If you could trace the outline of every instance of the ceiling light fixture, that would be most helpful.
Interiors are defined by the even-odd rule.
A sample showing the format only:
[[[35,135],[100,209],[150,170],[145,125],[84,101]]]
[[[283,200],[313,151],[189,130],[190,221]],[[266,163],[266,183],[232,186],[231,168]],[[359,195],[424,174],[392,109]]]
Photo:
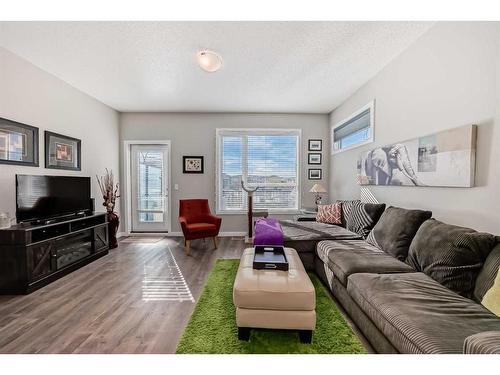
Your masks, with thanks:
[[[206,72],[215,72],[219,70],[222,65],[222,57],[215,52],[208,50],[202,50],[197,53],[197,58],[199,66]]]

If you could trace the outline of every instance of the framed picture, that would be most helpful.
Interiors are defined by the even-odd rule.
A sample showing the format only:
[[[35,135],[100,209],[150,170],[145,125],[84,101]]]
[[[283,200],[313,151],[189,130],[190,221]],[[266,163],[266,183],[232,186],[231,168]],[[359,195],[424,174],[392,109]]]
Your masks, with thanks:
[[[309,153],[308,156],[308,164],[311,165],[321,165],[322,163],[322,154],[320,153]]]
[[[204,172],[204,156],[183,156],[183,173],[188,174],[203,174]]]
[[[321,180],[322,178],[322,169],[309,169],[309,180]]]
[[[39,142],[39,133],[38,128],[6,119],[0,117],[0,164],[9,164],[29,166],[38,166]]]
[[[45,131],[45,168],[54,169],[74,170],[81,171],[81,140],[63,135],[47,131]]]
[[[322,140],[320,139],[312,139],[308,140],[308,151],[322,151]]]
[[[358,174],[357,178],[360,185],[405,186],[445,187],[459,187],[466,188],[474,186],[475,178],[476,145],[477,135],[477,126],[471,124],[404,141],[382,146],[362,153],[359,157],[357,164]],[[379,168],[383,165],[384,169]]]

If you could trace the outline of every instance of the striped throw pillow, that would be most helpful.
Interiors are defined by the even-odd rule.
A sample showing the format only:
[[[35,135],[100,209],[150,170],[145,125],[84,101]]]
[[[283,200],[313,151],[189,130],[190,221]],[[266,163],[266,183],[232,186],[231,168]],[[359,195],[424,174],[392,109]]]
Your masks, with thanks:
[[[332,224],[340,225],[342,223],[341,219],[342,207],[341,203],[336,203],[328,205],[319,205],[317,214],[316,219],[317,222]]]
[[[386,206],[385,204],[379,204],[363,203],[359,201],[354,201],[351,210],[350,214],[347,218],[347,229],[360,235],[366,239],[372,229],[378,221],[380,217],[384,211]]]

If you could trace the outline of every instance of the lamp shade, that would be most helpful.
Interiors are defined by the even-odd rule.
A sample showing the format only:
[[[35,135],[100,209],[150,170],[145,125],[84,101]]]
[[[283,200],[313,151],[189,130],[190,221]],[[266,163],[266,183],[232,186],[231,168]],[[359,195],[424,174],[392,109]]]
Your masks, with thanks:
[[[325,188],[320,184],[314,184],[312,188],[311,188],[309,192],[314,193],[325,193],[327,192]]]

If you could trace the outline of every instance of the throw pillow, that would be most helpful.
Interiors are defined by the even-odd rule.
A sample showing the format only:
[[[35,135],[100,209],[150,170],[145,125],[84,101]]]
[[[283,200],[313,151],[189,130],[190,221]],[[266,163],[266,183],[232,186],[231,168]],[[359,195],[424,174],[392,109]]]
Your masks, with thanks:
[[[360,201],[355,201],[353,202],[350,214],[347,218],[347,229],[360,235],[364,238],[367,238],[371,230],[375,225],[384,211],[386,204],[379,204],[363,203]]]
[[[335,203],[340,203],[342,207],[342,215],[341,219],[343,227],[347,227],[347,218],[350,217],[352,210],[353,205],[354,205],[361,202],[360,200],[339,200]]]
[[[319,205],[317,214],[316,219],[317,222],[332,224],[338,225],[342,223],[341,218],[341,210],[342,204],[338,202],[333,204],[327,205]]]
[[[493,285],[500,267],[500,237],[497,237],[497,244],[490,253],[486,259],[482,268],[477,278],[475,283],[474,298],[477,302],[481,302],[485,294]]]
[[[486,293],[483,298],[482,303],[486,308],[496,315],[500,317],[500,273],[497,269],[497,275],[493,285]]]
[[[422,223],[432,217],[432,211],[412,210],[391,206],[385,210],[376,224],[366,239],[367,242],[377,247],[401,261],[405,261],[409,250],[410,244]]]
[[[468,298],[472,297],[476,279],[486,258],[496,242],[495,236],[487,233],[479,233],[472,229],[446,224],[434,219],[429,219],[422,224],[411,244],[406,263],[418,271],[423,272],[444,286],[459,294]]]

